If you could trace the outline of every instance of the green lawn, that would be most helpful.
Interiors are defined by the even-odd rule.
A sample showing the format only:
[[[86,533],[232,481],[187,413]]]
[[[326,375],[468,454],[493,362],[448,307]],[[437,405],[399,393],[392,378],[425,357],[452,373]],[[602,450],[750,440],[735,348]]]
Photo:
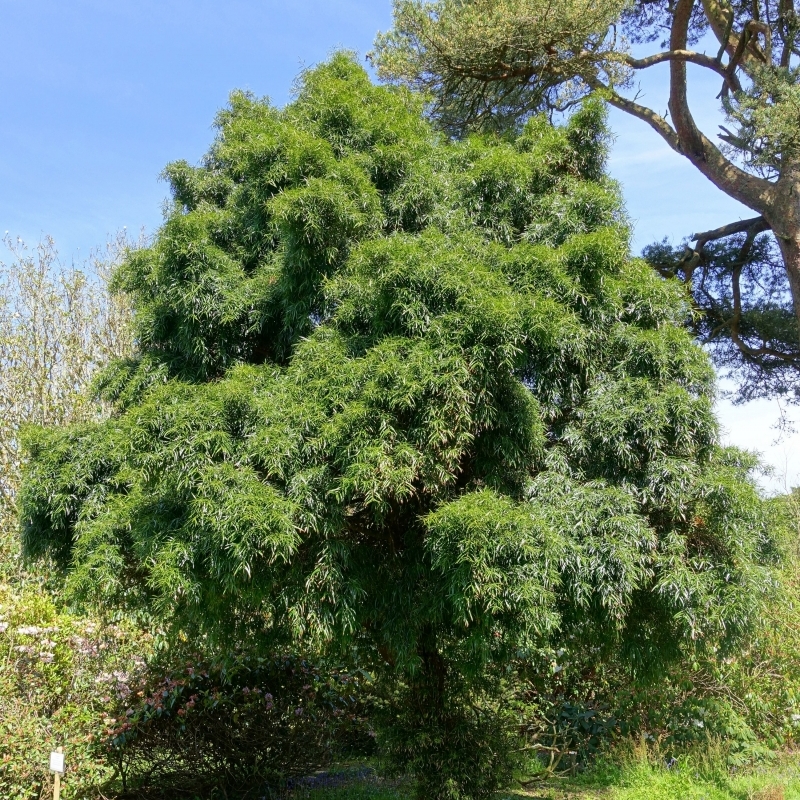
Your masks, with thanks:
[[[694,762],[688,757],[669,769],[642,758],[630,758],[623,764],[608,762],[599,764],[591,771],[575,778],[545,781],[515,790],[498,794],[497,800],[511,800],[515,798],[530,798],[534,800],[800,800],[800,755],[786,757],[772,765],[741,770],[726,770],[698,759]],[[304,795],[302,800],[411,800],[413,793],[408,785],[371,780],[332,789],[313,790]]]
[[[740,772],[708,771],[693,768],[689,762],[668,770],[645,762],[611,770],[609,774],[591,774],[580,780],[560,783],[556,782],[511,793],[511,797],[525,797],[540,800],[572,800],[596,798],[606,800],[800,800],[800,768],[797,761],[777,766]]]

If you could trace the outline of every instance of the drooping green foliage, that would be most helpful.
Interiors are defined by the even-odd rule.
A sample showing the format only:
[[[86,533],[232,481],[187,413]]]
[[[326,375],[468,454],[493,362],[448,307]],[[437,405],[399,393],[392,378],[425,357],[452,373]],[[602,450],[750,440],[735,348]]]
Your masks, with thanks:
[[[28,431],[30,462],[21,498],[24,546],[31,557],[47,552],[63,562],[73,597],[154,607],[178,625],[222,643],[233,640],[359,656],[383,674],[402,678],[389,693],[387,719],[403,720],[409,739],[383,742],[400,763],[414,766],[427,797],[485,796],[509,767],[487,754],[469,775],[452,748],[479,749],[497,670],[528,647],[567,639],[618,650],[638,670],[647,670],[692,643],[729,642],[747,626],[766,579],[770,545],[744,456],[717,446],[710,363],[682,328],[689,298],[629,254],[625,220],[616,186],[602,173],[607,139],[601,106],[586,104],[561,130],[536,117],[513,139],[482,134],[455,143],[438,136],[423,118],[420,102],[403,90],[374,86],[350,57],[340,55],[303,76],[296,101],[282,110],[240,93],[218,117],[218,135],[201,167],[177,163],[166,168],[176,202],[151,248],[133,252],[115,279],[135,307],[140,355],[108,370],[98,386],[117,411],[104,423]]]

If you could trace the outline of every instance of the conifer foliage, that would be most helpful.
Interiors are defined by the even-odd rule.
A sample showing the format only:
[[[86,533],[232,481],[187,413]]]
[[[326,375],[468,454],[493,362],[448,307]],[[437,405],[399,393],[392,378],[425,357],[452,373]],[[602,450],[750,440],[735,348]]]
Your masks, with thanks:
[[[714,371],[682,326],[689,304],[680,287],[629,256],[626,224],[617,188],[603,173],[607,138],[601,106],[589,102],[561,129],[534,117],[516,138],[476,135],[455,143],[439,135],[423,118],[421,102],[402,89],[377,87],[350,57],[342,54],[302,76],[296,100],[282,110],[238,92],[217,119],[218,135],[201,167],[176,162],[166,169],[175,204],[151,247],[132,252],[114,279],[134,305],[139,355],[106,371],[98,388],[116,410],[108,421],[27,432],[30,462],[21,496],[22,535],[27,554],[61,559],[73,598],[145,605],[208,640],[358,657],[394,683],[383,742],[390,756],[417,774],[424,797],[485,797],[509,771],[495,745],[499,716],[492,713],[492,677],[527,649],[561,641],[614,649],[643,671],[692,642],[726,642],[748,626],[771,548],[743,454],[718,447],[711,401]]]

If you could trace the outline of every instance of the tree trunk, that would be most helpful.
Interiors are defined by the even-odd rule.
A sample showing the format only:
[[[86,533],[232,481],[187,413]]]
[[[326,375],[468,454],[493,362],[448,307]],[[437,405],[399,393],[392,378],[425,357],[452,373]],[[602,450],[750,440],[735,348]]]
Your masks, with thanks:
[[[446,770],[441,769],[447,761],[447,748],[451,743],[442,728],[446,719],[445,708],[445,699],[446,665],[436,645],[436,638],[432,631],[428,631],[427,635],[423,635],[423,641],[420,651],[422,663],[413,688],[418,717],[422,720],[434,740],[441,739],[438,748],[434,745],[432,751],[438,749],[440,753],[429,752],[429,767],[433,767],[436,762],[440,762],[438,769],[431,769],[432,776],[417,775],[415,796],[417,800],[443,800],[446,796]]]
[[[789,284],[798,331],[800,336],[800,163],[790,163],[784,166],[783,173],[775,186],[776,194],[772,206],[764,215],[778,242]]]
[[[798,327],[798,331],[800,335],[800,230],[796,230],[788,237],[776,236],[782,255],[791,291],[794,309]]]

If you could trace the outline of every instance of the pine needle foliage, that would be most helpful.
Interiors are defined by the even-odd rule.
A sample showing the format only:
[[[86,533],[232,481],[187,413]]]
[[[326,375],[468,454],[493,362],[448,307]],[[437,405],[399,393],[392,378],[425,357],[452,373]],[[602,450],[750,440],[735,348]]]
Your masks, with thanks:
[[[682,326],[690,305],[684,291],[629,255],[627,226],[617,188],[603,172],[608,139],[601,105],[589,101],[560,129],[536,116],[515,138],[484,134],[450,142],[425,122],[421,101],[403,89],[375,86],[350,56],[343,53],[301,76],[295,101],[283,110],[239,92],[217,119],[218,137],[200,167],[181,162],[166,167],[175,203],[151,248],[133,252],[114,278],[135,308],[139,356],[109,368],[97,386],[116,412],[105,422],[27,431],[29,465],[20,500],[24,547],[30,558],[47,553],[62,561],[72,597],[89,601],[148,605],[187,631],[221,643],[246,641],[358,657],[397,679],[394,735],[383,739],[402,764],[411,765],[426,797],[485,797],[509,771],[481,736],[492,699],[491,675],[526,649],[568,639],[619,652],[643,672],[694,642],[729,643],[747,627],[769,576],[770,540],[749,474],[754,464],[740,452],[719,447],[712,407],[713,369]]]

